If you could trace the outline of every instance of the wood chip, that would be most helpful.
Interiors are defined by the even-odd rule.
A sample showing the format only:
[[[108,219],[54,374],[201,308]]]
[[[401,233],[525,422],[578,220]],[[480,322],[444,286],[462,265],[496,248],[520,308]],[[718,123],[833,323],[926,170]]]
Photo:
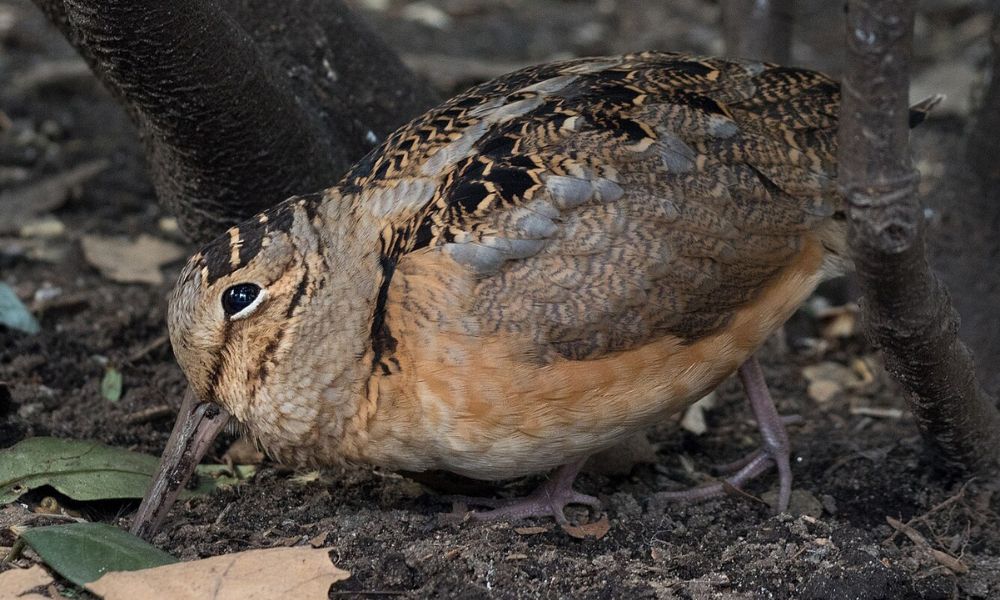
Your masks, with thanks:
[[[850,410],[850,414],[855,415],[867,416],[879,418],[896,419],[901,419],[904,415],[903,410],[894,408],[866,407],[852,407]]]

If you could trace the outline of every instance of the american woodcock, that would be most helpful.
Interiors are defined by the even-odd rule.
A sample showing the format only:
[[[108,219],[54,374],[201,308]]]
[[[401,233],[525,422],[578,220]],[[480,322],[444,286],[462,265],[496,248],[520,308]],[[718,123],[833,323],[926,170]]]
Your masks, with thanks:
[[[347,461],[409,471],[442,470],[491,481],[561,468],[537,493],[475,515],[486,518],[552,515],[562,523],[566,503],[598,504],[571,486],[585,458],[683,409],[739,369],[765,441],[728,482],[737,486],[777,463],[780,477],[779,507],[787,506],[791,483],[787,438],[752,354],[824,279],[847,266],[843,202],[835,187],[835,135],[840,94],[836,83],[815,71],[658,52],[617,57],[570,60],[528,68],[473,88],[400,128],[329,190],[288,200],[222,235],[189,260],[169,301],[170,342],[191,387],[158,476],[132,528],[146,536],[155,528],[213,438],[231,415],[274,457],[284,462],[323,465]],[[676,494],[692,499],[721,492],[721,485]]]

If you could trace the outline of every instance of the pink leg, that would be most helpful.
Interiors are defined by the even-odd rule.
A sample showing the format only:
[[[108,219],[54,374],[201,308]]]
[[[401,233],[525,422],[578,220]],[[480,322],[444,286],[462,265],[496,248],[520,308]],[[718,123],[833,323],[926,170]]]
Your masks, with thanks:
[[[472,518],[477,520],[520,519],[534,517],[554,517],[558,524],[567,524],[568,520],[564,514],[564,507],[570,504],[582,504],[597,510],[601,510],[601,503],[597,498],[577,492],[573,489],[572,485],[578,473],[586,461],[585,457],[561,467],[544,483],[528,496],[520,498],[508,499],[474,498],[453,495],[450,499],[472,505],[488,506],[494,510],[470,513]]]
[[[745,483],[766,471],[773,462],[777,466],[779,477],[779,490],[777,508],[780,513],[786,511],[790,500],[792,477],[790,467],[790,454],[788,437],[784,427],[784,421],[778,414],[771,397],[758,362],[754,356],[741,365],[738,371],[755,415],[763,440],[762,447],[744,459],[731,465],[736,472],[722,483],[711,484],[687,490],[672,492],[661,492],[656,495],[661,498],[692,501],[721,496],[727,494],[727,485],[740,489]]]

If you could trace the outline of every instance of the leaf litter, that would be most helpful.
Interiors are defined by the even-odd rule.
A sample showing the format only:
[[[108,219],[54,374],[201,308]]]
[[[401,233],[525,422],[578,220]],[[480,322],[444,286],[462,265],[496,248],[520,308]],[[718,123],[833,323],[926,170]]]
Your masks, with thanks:
[[[212,599],[217,600],[262,600],[274,598],[293,598],[306,600],[327,598],[331,584],[350,578],[350,573],[334,566],[329,557],[329,550],[306,547],[281,547],[246,551],[137,571],[108,573],[85,587],[108,600]]]
[[[164,280],[160,267],[185,256],[186,250],[181,246],[147,234],[142,234],[133,241],[126,238],[95,235],[84,235],[81,240],[84,256],[88,263],[97,268],[104,277],[120,283],[142,283],[154,285],[162,284]]]

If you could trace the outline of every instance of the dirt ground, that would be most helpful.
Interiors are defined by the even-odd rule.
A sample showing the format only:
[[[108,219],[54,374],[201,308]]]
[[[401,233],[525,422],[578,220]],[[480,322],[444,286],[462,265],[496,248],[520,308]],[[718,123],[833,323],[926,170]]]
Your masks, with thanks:
[[[388,595],[476,598],[861,598],[1000,598],[1000,494],[991,486],[941,471],[925,453],[899,391],[878,368],[878,357],[853,331],[850,310],[826,310],[818,300],[792,320],[782,336],[761,353],[765,371],[781,413],[802,416],[790,429],[796,492],[792,514],[774,515],[762,500],[777,483],[772,473],[753,483],[745,494],[688,506],[658,500],[657,492],[693,485],[710,477],[709,465],[737,458],[755,448],[758,438],[738,382],[731,378],[720,389],[715,407],[706,411],[707,432],[666,422],[617,460],[603,459],[579,480],[579,489],[603,498],[611,530],[601,539],[575,539],[548,522],[477,524],[447,517],[450,506],[426,489],[396,474],[361,468],[309,474],[266,463],[254,479],[238,487],[178,506],[154,544],[185,559],[266,546],[312,544],[330,548],[333,561],[353,576],[334,587],[330,597]],[[0,275],[39,316],[43,332],[32,336],[0,328],[0,449],[37,435],[93,439],[158,455],[165,445],[184,382],[165,341],[165,296],[180,264],[167,265],[164,285],[115,284],[87,263],[79,250],[82,235],[151,235],[184,244],[155,201],[135,134],[124,116],[28,0],[0,0],[0,190],[18,190],[96,158],[108,159],[111,166],[79,187],[52,214],[65,228],[42,234],[0,229]],[[518,65],[573,55],[602,54],[649,48],[720,54],[716,4],[705,1],[436,0],[427,2],[356,0],[405,60],[447,94]],[[939,188],[967,124],[969,90],[975,91],[987,52],[985,17],[974,12],[975,2],[949,0],[922,12],[918,25],[916,86],[949,93],[949,105],[914,134],[914,146],[926,193]],[[841,10],[837,3],[805,2],[797,18],[795,63],[838,72]],[[103,399],[99,384],[108,363],[124,373],[124,396],[116,403]],[[134,504],[84,507],[86,515],[126,525]],[[932,227],[963,207],[946,194],[930,194]],[[3,510],[6,520],[44,524],[29,501]],[[895,535],[888,518],[911,524],[910,535]],[[526,492],[536,480],[506,485],[502,493]],[[834,307],[844,304],[843,285],[828,294]],[[13,533],[0,530],[0,546],[11,546]],[[220,440],[215,458],[232,442]]]

